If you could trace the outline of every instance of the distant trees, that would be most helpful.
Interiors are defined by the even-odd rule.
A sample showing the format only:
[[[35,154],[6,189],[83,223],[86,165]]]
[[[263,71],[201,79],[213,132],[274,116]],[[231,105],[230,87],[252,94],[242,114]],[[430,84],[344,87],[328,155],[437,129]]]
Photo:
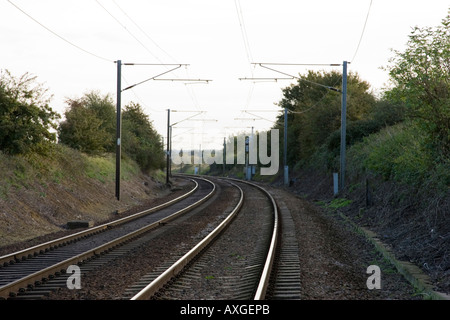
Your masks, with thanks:
[[[50,108],[49,104],[50,98],[46,95],[48,91],[36,82],[36,77],[31,76],[27,73],[18,78],[12,76],[8,70],[0,72],[0,150],[9,154],[25,154],[31,152],[45,152],[56,139],[56,133],[51,131],[57,127],[55,122],[60,116]]]
[[[49,106],[50,98],[47,94],[47,89],[37,82],[35,76],[31,76],[27,73],[17,78],[7,71],[0,71],[0,151],[9,154],[26,154],[35,152],[42,153],[48,152],[57,141],[72,148],[88,154],[97,154],[115,152],[116,132],[116,112],[115,104],[110,95],[102,95],[98,92],[93,91],[85,94],[80,98],[66,100],[67,108],[64,114],[64,121],[56,122],[62,117]],[[161,136],[157,133],[148,117],[140,105],[135,103],[131,103],[124,108],[122,115],[122,142],[123,153],[137,162],[141,169],[146,172],[152,169],[164,168],[165,163]]]
[[[362,80],[354,73],[349,73],[347,81],[347,117],[346,140],[350,153],[361,158],[360,167],[380,174],[384,177],[397,179],[409,184],[413,181],[419,184],[425,181],[436,181],[440,185],[449,186],[450,145],[450,16],[448,13],[438,27],[413,28],[404,51],[394,51],[395,55],[387,68],[392,85],[378,97],[372,94],[368,83]],[[319,85],[340,88],[342,84],[342,73],[334,71],[310,71],[300,76],[301,80],[283,89],[283,96],[278,106],[288,109],[288,162],[289,166],[304,165],[316,165],[327,170],[338,170],[341,135],[341,95]],[[284,128],[284,114],[279,114],[275,128],[280,129],[280,139]],[[369,142],[372,149],[363,147]]]
[[[122,131],[123,148],[124,152],[130,157],[137,162],[143,171],[147,171],[153,169],[162,169],[165,165],[162,138],[156,131],[152,124],[140,105],[132,102],[126,106],[122,114],[122,119],[123,133]]]
[[[59,137],[59,142],[86,153],[95,154],[115,151],[116,123],[116,115],[114,102],[109,95],[102,96],[97,92],[90,92],[78,99],[67,99],[68,107],[65,113],[65,120],[61,122],[58,129]],[[162,168],[164,165],[164,157],[161,137],[157,132],[139,104],[131,103],[122,112],[122,149],[125,154],[137,162],[143,171],[147,171],[151,169]]]
[[[341,95],[322,86],[340,88],[342,84],[342,73],[335,71],[309,71],[306,75],[302,75],[301,78],[308,81],[299,80],[297,84],[293,84],[283,90],[283,97],[278,106],[283,108],[288,107],[288,164],[294,165],[302,159],[306,159],[313,155],[330,137],[334,133],[340,140],[340,133],[335,131],[341,127]],[[348,78],[347,117],[350,129],[355,123],[364,121],[374,108],[376,100],[373,94],[369,91],[370,87],[368,83],[360,79],[356,73],[349,73]],[[370,124],[359,123],[358,130],[368,130],[359,134],[370,134],[373,130]],[[280,138],[284,129],[284,114],[278,116],[276,128],[280,129]]]

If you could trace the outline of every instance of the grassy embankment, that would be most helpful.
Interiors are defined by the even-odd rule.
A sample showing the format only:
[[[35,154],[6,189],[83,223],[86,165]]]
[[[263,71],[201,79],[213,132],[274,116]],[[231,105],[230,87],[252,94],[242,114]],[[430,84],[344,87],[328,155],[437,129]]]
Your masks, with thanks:
[[[0,180],[0,246],[11,244],[15,242],[29,239],[49,233],[64,230],[68,221],[75,220],[87,220],[97,222],[110,218],[112,213],[118,210],[123,210],[164,192],[164,174],[160,171],[154,172],[149,176],[143,174],[136,163],[126,158],[122,160],[121,173],[121,200],[117,201],[115,197],[115,156],[111,154],[89,156],[62,145],[56,145],[48,155],[31,154],[26,156],[18,155],[13,156],[0,153],[0,169],[2,173]]]

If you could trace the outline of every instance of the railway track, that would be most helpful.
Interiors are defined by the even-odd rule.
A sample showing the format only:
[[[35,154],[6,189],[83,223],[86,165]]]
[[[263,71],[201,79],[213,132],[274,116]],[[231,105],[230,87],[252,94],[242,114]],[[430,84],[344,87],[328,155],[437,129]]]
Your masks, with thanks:
[[[84,276],[123,260],[119,271],[133,268],[129,261],[138,260],[137,266],[148,265],[149,270],[132,279],[123,282],[120,294],[104,295],[108,299],[129,299],[134,300],[157,299],[256,299],[300,299],[300,289],[298,252],[289,211],[283,204],[279,207],[272,195],[259,185],[232,179],[215,179],[184,176],[195,184],[190,192],[168,203],[144,211],[132,216],[50,243],[0,257],[0,297],[11,299],[41,299],[49,296],[53,299],[60,299],[58,292],[67,289],[67,280],[70,275],[65,273],[69,265],[78,265]],[[165,259],[154,256],[155,251],[165,249]],[[85,296],[84,299],[102,299],[102,293],[95,296]],[[191,234],[185,233],[194,228],[194,223],[199,225]],[[167,231],[173,229],[170,237]]]
[[[299,248],[296,236],[294,222],[292,218],[291,213],[283,201],[278,201],[280,217],[280,233],[276,256],[274,262],[273,270],[271,275],[270,284],[265,299],[272,300],[297,300],[302,298],[301,293],[301,280],[300,271],[301,267],[299,257]]]
[[[147,275],[130,290],[134,295],[130,298],[134,300],[157,299],[214,299],[219,300],[251,299],[260,300],[265,298],[271,276],[279,234],[278,209],[275,200],[266,190],[254,184],[232,179],[225,179],[231,184],[240,190],[239,201],[224,221],[196,246],[160,274],[154,273]]]
[[[200,205],[213,196],[216,190],[215,184],[205,179],[199,178],[190,180],[194,183],[193,189],[185,194],[177,198],[160,205],[127,217],[105,224],[62,238],[0,257],[0,298],[16,298],[24,296],[33,289],[64,273],[69,266],[78,265],[99,257],[157,227],[168,222]]]

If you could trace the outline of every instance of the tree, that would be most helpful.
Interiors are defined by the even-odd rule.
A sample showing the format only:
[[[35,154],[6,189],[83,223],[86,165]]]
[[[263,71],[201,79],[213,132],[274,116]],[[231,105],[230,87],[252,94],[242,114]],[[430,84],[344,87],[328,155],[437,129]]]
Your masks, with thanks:
[[[93,112],[98,119],[101,119],[100,129],[107,133],[109,135],[109,139],[105,143],[104,149],[108,152],[115,152],[116,132],[116,112],[115,103],[112,98],[109,94],[103,96],[98,92],[93,91],[85,94],[83,98],[85,104],[87,108]]]
[[[46,96],[47,90],[43,88],[41,84],[36,83],[36,77],[31,76],[27,73],[18,78],[13,77],[10,72],[6,70],[1,72],[0,77],[0,150],[10,154],[23,154],[31,152],[45,152],[52,143],[56,141],[56,134],[51,130],[56,128],[55,120],[59,118],[58,114],[52,110],[49,104],[50,98]]]
[[[109,95],[101,96],[96,92],[91,92],[86,94],[81,99],[67,99],[68,108],[65,113],[65,121],[61,122],[58,129],[60,142],[73,148],[88,153],[112,152],[114,149],[115,123],[115,109],[114,104]]]
[[[161,169],[165,166],[163,148],[161,136],[157,133],[152,124],[140,105],[132,102],[126,106],[122,114],[123,129],[122,136],[123,143],[122,147],[125,153],[131,158],[135,160],[143,171],[146,172],[152,169]]]
[[[443,157],[448,159],[450,155],[450,29],[450,15],[447,15],[440,25],[434,28],[428,27],[423,28],[415,27],[411,33],[404,52],[394,51],[395,57],[390,60],[392,64],[387,68],[394,87],[385,94],[394,101],[398,101],[405,104],[408,116],[417,121],[429,136],[430,141],[438,158]]]
[[[307,160],[321,146],[334,131],[340,129],[341,119],[341,94],[319,85],[338,88],[342,85],[342,74],[336,71],[320,72],[310,71],[305,75],[299,77],[308,81],[298,80],[298,84],[293,84],[283,90],[283,97],[279,104],[284,110],[285,106],[289,110],[288,119],[288,165],[295,165],[300,159]],[[369,91],[370,85],[359,78],[358,74],[349,72],[347,90],[347,118],[349,122],[356,121],[363,119],[371,112],[375,103],[375,98]],[[276,127],[284,131],[284,113],[278,119]]]

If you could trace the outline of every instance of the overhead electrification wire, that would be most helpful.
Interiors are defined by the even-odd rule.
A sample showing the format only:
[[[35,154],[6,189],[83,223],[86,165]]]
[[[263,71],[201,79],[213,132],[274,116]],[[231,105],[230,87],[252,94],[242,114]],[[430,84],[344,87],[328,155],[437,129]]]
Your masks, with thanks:
[[[157,60],[167,69],[167,64],[164,64],[162,60],[156,55],[134,34],[116,17],[104,6],[97,0],[96,0],[97,4],[106,12],[123,28],[128,32],[130,36],[134,38],[141,46]],[[126,13],[124,9],[119,6],[114,0],[113,2],[118,8],[137,28],[154,44],[161,50],[169,57],[174,61],[177,61],[171,55],[160,46],[144,31],[142,27],[141,27]],[[197,109],[199,109],[198,102],[194,92],[185,86],[188,94]],[[179,78],[176,74],[175,77]]]
[[[241,5],[239,0],[235,0],[235,6],[239,22],[242,37],[246,54],[249,64],[253,63],[253,58],[252,53],[250,48],[250,44],[248,36],[246,29]],[[247,106],[249,106],[253,94],[254,88],[254,83],[252,83],[252,85],[247,96],[246,105]],[[249,69],[253,78],[254,75],[254,68],[257,66],[253,66],[254,67]]]
[[[158,110],[153,108],[149,106],[145,103],[142,100],[138,95],[134,89],[135,88],[130,88],[130,91],[133,92],[133,93],[139,102],[139,104],[140,104],[146,108],[151,110],[151,111],[156,113],[165,112],[165,110]],[[128,86],[129,87],[131,87],[130,83],[127,80],[122,73],[122,78],[124,81]]]
[[[102,60],[110,62],[114,62],[114,60],[108,59],[91,52],[77,45],[63,37],[46,26],[26,12],[21,8],[14,3],[12,1],[8,0],[8,2],[28,17],[32,20],[51,33],[60,39],[72,46],[90,55]]]
[[[239,22],[242,36],[243,38],[244,45],[249,63],[253,62],[252,52],[251,51],[247,33],[245,25],[241,6],[239,0],[235,0],[235,5]]]
[[[373,0],[371,0],[369,6],[368,10],[364,24],[360,38],[356,49],[352,59],[351,62],[352,64],[354,60],[359,49],[360,45],[362,41],[363,35],[364,35],[367,23],[371,8]]]
[[[171,59],[175,62],[177,62],[177,60],[173,57],[165,50],[155,41],[148,35],[148,33],[136,23],[133,18],[130,17],[124,10],[124,9],[117,4],[116,1],[113,0],[113,2],[118,8],[144,35],[157,47],[163,52]]]
[[[131,37],[132,37],[148,52],[156,59],[162,63],[162,62],[154,53],[149,50],[147,46],[134,35],[124,24],[120,22],[120,20],[113,15],[110,11],[106,9],[106,7],[101,4],[98,0],[96,0],[97,4],[106,12],[123,28],[129,33]]]
[[[325,85],[308,80],[297,76],[294,76],[284,72],[271,68],[270,68],[266,66],[262,64],[264,63],[258,63],[260,66],[269,70],[271,70],[279,73],[285,75],[292,77],[292,79],[296,79],[309,83],[313,85],[319,86],[330,90],[340,92],[340,90],[330,86]]]
[[[290,63],[255,63],[255,65],[259,65],[264,68],[280,73],[290,77],[285,79],[297,79],[299,82],[302,81],[310,84],[328,89],[322,97],[311,106],[307,109],[300,111],[296,111],[288,110],[288,113],[295,114],[302,114],[307,112],[313,109],[319,105],[328,95],[331,91],[340,92],[342,91],[336,88],[337,84],[342,78],[336,80],[334,84],[330,86],[311,81],[301,77],[292,75],[272,68],[267,67],[267,65],[273,65],[277,66],[282,65],[289,65],[287,66],[295,65],[308,66],[312,65],[327,66],[340,66],[340,64],[312,64]]]

